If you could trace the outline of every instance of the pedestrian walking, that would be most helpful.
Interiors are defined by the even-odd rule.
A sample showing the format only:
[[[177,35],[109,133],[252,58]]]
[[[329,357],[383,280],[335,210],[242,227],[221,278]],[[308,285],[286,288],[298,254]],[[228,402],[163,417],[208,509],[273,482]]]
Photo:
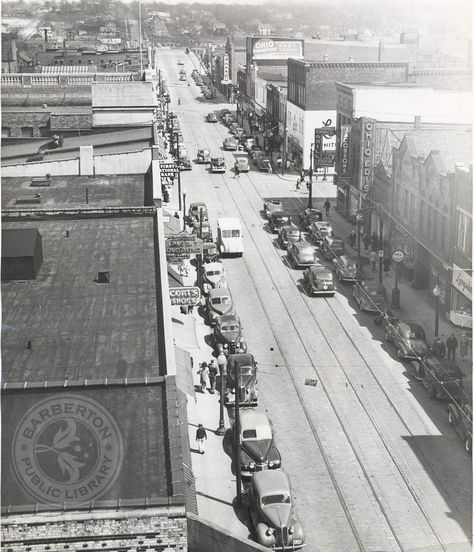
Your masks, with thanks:
[[[463,333],[460,340],[459,346],[460,354],[463,361],[466,356],[467,356],[469,341],[466,333],[464,331]]]
[[[371,251],[370,255],[369,256],[369,261],[372,267],[372,272],[375,272],[376,270],[377,254],[375,251]]]
[[[300,189],[300,184],[301,180],[299,176],[296,181],[296,191],[299,191]]]
[[[365,233],[362,240],[364,245],[365,252],[367,252],[368,251],[371,244],[371,238],[368,233]]]
[[[279,155],[277,158],[277,167],[280,168],[282,167],[282,157]]]
[[[216,385],[216,381],[218,369],[214,359],[212,359],[208,367],[209,375],[210,389],[210,393],[213,394],[215,393]]]
[[[327,219],[329,217],[329,213],[331,205],[329,199],[326,199],[326,200],[323,205],[323,206],[325,210]]]
[[[178,212],[175,212],[174,214],[174,218],[179,219],[179,215]]]
[[[204,393],[209,384],[209,371],[208,367],[207,362],[204,361],[200,366],[200,370],[199,368],[198,373],[200,376],[200,380],[201,392]]]
[[[356,233],[354,229],[352,229],[348,238],[349,242],[352,248],[353,247],[355,246],[356,238]]]
[[[240,175],[240,173],[238,165],[235,165],[235,178],[239,177]]]
[[[458,346],[458,342],[456,337],[454,333],[450,333],[452,334],[447,338],[446,344],[447,348],[447,358],[451,359],[455,362],[456,350]]]
[[[207,434],[205,429],[202,424],[198,424],[198,427],[196,431],[196,440],[198,444],[199,453],[204,455],[205,451],[205,442],[203,441],[207,440]]]
[[[446,353],[446,346],[439,336],[437,336],[434,341],[431,348],[433,355],[439,358],[444,358]]]

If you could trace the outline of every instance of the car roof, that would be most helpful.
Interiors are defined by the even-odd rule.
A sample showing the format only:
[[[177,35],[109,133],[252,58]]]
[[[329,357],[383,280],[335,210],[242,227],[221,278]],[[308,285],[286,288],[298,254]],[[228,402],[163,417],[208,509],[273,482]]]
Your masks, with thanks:
[[[217,261],[215,262],[206,263],[202,266],[205,271],[221,268],[223,269],[223,263]]]
[[[214,161],[220,160],[224,160],[224,157],[222,156],[216,156],[218,157],[213,157],[211,158],[211,162]]]
[[[308,242],[306,241],[296,241],[298,242],[293,242],[292,246],[293,246],[299,249],[302,249],[310,247],[312,249],[314,249],[314,246]]]
[[[287,212],[283,210],[279,210],[281,211],[275,211],[270,214],[270,216],[278,216],[276,217],[286,216],[290,217],[291,216],[290,213]]]
[[[207,210],[206,204],[203,202],[194,202],[190,204],[190,209],[194,208],[195,207],[205,207]]]
[[[203,249],[209,249],[216,248],[217,250],[217,245],[213,242],[203,242],[202,247],[203,245]]]
[[[238,353],[234,354],[229,354],[227,358],[227,360],[228,364],[234,362],[232,361],[236,361],[241,365],[251,365],[255,364],[254,356],[252,354],[248,353]]]
[[[217,226],[222,229],[240,229],[241,225],[240,220],[236,217],[224,217],[222,218],[218,218],[217,221]]]
[[[332,274],[330,270],[324,266],[319,264],[315,264],[310,266],[310,271],[314,273],[319,273],[319,274],[323,273]]]
[[[265,470],[254,473],[252,480],[253,485],[257,492],[261,496],[273,493],[290,493],[290,483],[287,474],[281,470]]]
[[[264,202],[268,205],[281,205],[281,200],[275,199],[269,199]]]
[[[208,152],[209,154],[210,150],[207,148],[199,148],[198,150],[198,154],[200,152]]]
[[[252,410],[240,410],[240,416],[241,432],[250,429],[258,428],[263,426],[264,428],[271,426],[269,418],[265,412],[260,411],[252,409]]]
[[[239,317],[235,314],[228,314],[218,317],[218,321],[221,325],[222,324],[233,322],[240,322],[240,321]]]
[[[316,213],[320,214],[323,213],[319,210],[314,208],[307,208],[303,211],[306,213]]]
[[[225,296],[223,297],[231,296],[229,289],[228,289],[224,287],[220,287],[222,288],[210,289],[209,292],[209,297],[220,297]]]
[[[424,333],[424,331],[421,325],[417,323],[409,321],[403,321],[398,323],[400,324],[398,325],[404,324],[413,330],[422,330]]]

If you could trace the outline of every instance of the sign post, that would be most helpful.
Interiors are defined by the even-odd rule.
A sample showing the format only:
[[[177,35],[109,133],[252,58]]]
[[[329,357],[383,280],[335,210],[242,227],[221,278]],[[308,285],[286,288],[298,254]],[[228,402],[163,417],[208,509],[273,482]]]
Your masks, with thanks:
[[[395,285],[392,291],[392,308],[400,308],[400,291],[398,286],[399,278],[399,264],[404,261],[405,256],[404,252],[400,249],[393,251],[392,255],[392,259],[395,264]]]

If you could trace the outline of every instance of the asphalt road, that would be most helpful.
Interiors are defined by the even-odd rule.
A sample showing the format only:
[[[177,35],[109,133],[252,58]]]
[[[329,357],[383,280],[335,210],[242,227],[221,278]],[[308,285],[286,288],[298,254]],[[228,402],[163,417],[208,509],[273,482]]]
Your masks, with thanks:
[[[180,50],[162,50],[161,66],[167,79],[172,102],[169,108],[177,113],[190,158],[195,159],[198,147],[208,147],[212,154],[224,155],[228,164],[226,174],[210,174],[204,165],[194,165],[191,172],[182,173],[182,183],[188,201],[206,201],[213,228],[218,216],[238,216],[243,224],[245,253],[243,257],[224,260],[229,283],[249,348],[259,362],[260,407],[267,411],[276,429],[276,440],[282,456],[282,467],[290,476],[297,513],[305,530],[308,551],[459,551],[470,550],[472,489],[471,462],[460,449],[457,437],[445,421],[445,404],[429,400],[421,389],[408,380],[405,369],[382,339],[381,331],[371,323],[370,316],[357,310],[349,288],[341,284],[334,298],[308,297],[301,284],[302,272],[292,269],[267,228],[261,213],[264,198],[275,197],[282,199],[285,208],[294,214],[303,209],[307,196],[294,190],[294,178],[258,173],[255,168],[237,178],[232,171],[233,153],[221,151],[222,140],[230,134],[222,124],[205,123],[206,114],[229,106],[216,100],[205,100],[191,78],[192,60]],[[326,197],[335,197],[335,186],[320,182],[314,186],[315,203],[321,205]],[[179,59],[184,61],[190,86],[178,80]],[[305,385],[305,379],[318,379],[317,387]]]

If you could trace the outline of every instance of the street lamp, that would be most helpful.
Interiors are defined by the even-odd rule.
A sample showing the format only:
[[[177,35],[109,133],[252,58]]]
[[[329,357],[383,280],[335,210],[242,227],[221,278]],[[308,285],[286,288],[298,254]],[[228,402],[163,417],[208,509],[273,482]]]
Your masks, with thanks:
[[[439,298],[441,294],[441,289],[438,284],[438,280],[435,286],[432,291],[435,298],[435,338],[438,337],[439,323]]]
[[[186,192],[184,188],[183,187],[182,193],[183,191],[183,231],[186,231]]]
[[[223,352],[221,352],[218,357],[217,360],[220,376],[220,411],[219,426],[216,431],[216,435],[223,436],[226,434],[226,430],[224,416],[224,405],[225,383],[227,374],[226,367],[227,360]]]

